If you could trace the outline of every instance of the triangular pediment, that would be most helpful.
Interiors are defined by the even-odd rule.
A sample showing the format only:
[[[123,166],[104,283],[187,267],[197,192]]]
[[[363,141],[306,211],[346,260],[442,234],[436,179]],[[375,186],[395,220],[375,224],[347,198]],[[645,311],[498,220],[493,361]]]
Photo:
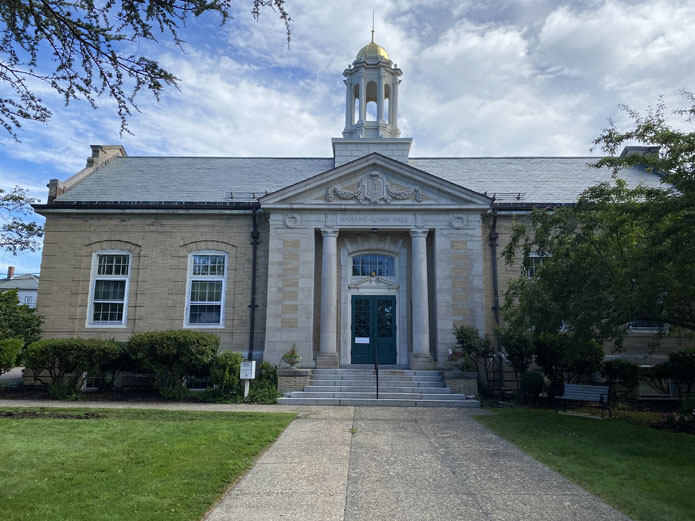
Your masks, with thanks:
[[[373,153],[262,197],[260,201],[262,207],[270,209],[297,208],[336,208],[354,207],[354,209],[380,207],[385,209],[392,208],[430,209],[441,208],[469,209],[488,207],[491,201],[488,197],[377,153]]]

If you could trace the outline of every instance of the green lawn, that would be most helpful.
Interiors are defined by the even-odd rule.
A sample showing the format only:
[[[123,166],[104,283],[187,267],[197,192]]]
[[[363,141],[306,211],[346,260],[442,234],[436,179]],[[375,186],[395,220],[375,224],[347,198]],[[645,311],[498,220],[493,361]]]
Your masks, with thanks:
[[[667,432],[632,423],[619,419],[605,420],[559,415],[550,410],[514,409],[495,409],[493,416],[479,416],[478,420],[534,457],[603,499],[634,519],[642,521],[683,521],[695,519],[695,435]]]
[[[136,410],[72,409],[34,409],[0,408],[0,516],[3,521],[20,520],[110,520],[198,520],[237,478],[250,468],[257,456],[275,440],[293,418],[292,414],[233,413]],[[62,419],[42,417],[46,413],[57,413],[74,416],[96,413],[98,418]],[[7,418],[5,414],[18,411],[39,412],[39,418]]]

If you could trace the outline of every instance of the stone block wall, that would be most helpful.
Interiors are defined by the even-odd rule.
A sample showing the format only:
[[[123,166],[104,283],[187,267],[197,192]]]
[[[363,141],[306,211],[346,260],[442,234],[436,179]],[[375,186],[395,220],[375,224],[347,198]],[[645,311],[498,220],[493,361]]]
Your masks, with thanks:
[[[250,213],[189,213],[47,214],[37,311],[44,319],[43,338],[72,337],[128,339],[133,333],[183,328],[186,302],[188,261],[190,253],[197,250],[214,250],[227,252],[228,258],[224,320],[224,327],[198,329],[220,336],[220,348],[246,352],[248,348],[250,316],[251,256],[250,234],[252,225]],[[129,251],[132,256],[127,319],[125,327],[86,327],[93,253],[113,249]],[[264,343],[267,287],[265,273],[268,255],[268,222],[261,219],[259,224],[260,244],[258,251],[257,302],[254,349],[262,351]]]
[[[284,393],[295,391],[302,391],[308,384],[311,371],[304,369],[278,369],[278,390]]]
[[[452,393],[459,394],[464,394],[468,396],[472,395],[477,396],[478,394],[478,390],[477,373],[464,373],[454,371],[456,372],[448,372],[444,374],[444,379],[446,386],[450,389]]]

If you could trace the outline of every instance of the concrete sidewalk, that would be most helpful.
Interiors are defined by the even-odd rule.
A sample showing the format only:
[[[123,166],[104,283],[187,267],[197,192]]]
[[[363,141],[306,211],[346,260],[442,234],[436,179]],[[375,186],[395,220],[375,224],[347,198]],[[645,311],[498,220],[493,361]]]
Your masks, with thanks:
[[[304,521],[421,520],[454,521],[630,521],[626,517],[480,425],[472,416],[487,413],[479,409],[261,406],[220,404],[76,402],[0,400],[0,406],[81,407],[274,412],[298,411],[298,417],[251,469],[208,514],[206,521],[244,520],[249,521],[300,520]]]
[[[209,514],[206,521],[248,520],[359,521],[366,520],[416,520],[459,521],[476,520],[513,521],[628,521],[626,517],[481,426],[472,416],[486,412],[463,409],[385,408],[346,408],[317,408],[301,413],[256,465]]]

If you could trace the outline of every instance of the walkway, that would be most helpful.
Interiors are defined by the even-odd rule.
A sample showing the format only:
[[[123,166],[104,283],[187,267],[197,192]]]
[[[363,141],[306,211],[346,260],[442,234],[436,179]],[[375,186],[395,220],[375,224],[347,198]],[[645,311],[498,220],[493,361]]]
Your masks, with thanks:
[[[240,411],[298,411],[299,416],[249,472],[209,514],[205,521],[247,520],[358,521],[366,520],[511,521],[630,521],[626,517],[484,428],[473,417],[486,411],[466,409],[256,406],[207,404],[136,404],[85,402],[73,403],[0,401],[0,406],[35,406],[124,407]]]

